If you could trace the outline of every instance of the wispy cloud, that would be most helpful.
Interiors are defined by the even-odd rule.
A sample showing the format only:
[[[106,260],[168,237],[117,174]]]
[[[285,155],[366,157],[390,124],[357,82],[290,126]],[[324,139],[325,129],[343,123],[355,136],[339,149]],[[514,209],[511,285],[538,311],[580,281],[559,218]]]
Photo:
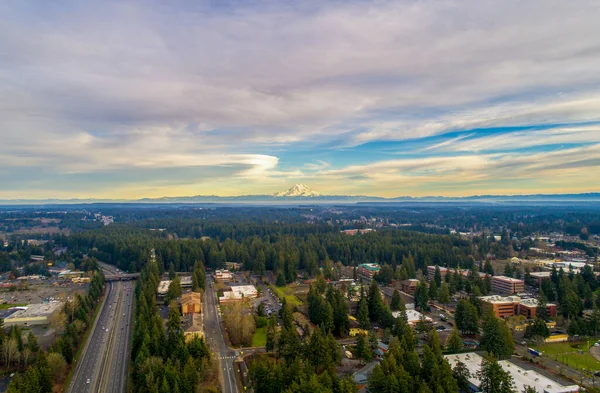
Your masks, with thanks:
[[[435,179],[458,174],[474,181],[489,177],[503,157],[525,169],[539,146],[579,144],[591,150],[598,142],[600,115],[600,29],[597,22],[600,3],[571,3],[558,0],[456,1],[247,2],[161,1],[52,2],[7,0],[0,17],[0,164],[4,167],[2,196],[16,196],[33,189],[38,196],[67,190],[81,196],[91,189],[65,177],[61,187],[35,186],[42,168],[49,178],[77,174],[119,173],[154,170],[157,189],[167,180],[171,188],[159,191],[229,193],[271,192],[297,179],[312,180],[328,190],[355,190],[360,193],[446,192],[447,186]],[[419,149],[398,152],[420,156],[411,162],[385,158],[383,143],[422,139]],[[218,180],[201,173],[184,178],[166,174],[162,168],[222,168],[227,175]],[[596,161],[591,155],[588,161],[570,161],[572,166],[538,171],[541,177],[592,166]],[[551,180],[527,178],[527,171],[520,169],[531,190],[557,188]],[[484,135],[472,130],[493,127],[527,127],[511,134]],[[139,183],[123,180],[118,187],[151,192],[152,178]],[[369,143],[382,143],[381,150],[360,154],[360,146]],[[299,156],[298,151],[327,151],[320,157]],[[351,160],[339,154],[341,146],[357,153]],[[376,179],[386,186],[373,189],[369,184]],[[408,178],[423,189],[401,184]],[[458,182],[465,188],[456,192],[470,193],[471,185]],[[116,189],[99,182],[105,192]]]

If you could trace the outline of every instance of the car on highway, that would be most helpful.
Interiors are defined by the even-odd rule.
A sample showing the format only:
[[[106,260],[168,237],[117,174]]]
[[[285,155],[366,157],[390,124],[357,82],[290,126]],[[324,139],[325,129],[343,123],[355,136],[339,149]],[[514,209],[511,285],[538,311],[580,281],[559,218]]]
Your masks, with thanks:
[[[90,384],[90,380],[89,377],[86,381],[86,384]]]

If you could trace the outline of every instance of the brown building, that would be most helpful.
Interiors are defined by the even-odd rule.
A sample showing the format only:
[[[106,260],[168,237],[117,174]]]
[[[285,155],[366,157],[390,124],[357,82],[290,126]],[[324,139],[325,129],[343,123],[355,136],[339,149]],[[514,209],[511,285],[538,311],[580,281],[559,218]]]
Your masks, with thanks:
[[[182,294],[181,302],[182,314],[185,315],[196,313],[201,313],[201,294],[197,292],[190,292]]]
[[[398,282],[397,285],[399,288],[399,290],[408,294],[414,296],[415,292],[416,292],[416,288],[419,282],[419,280],[415,279],[406,279],[408,280],[403,280]]]
[[[373,276],[379,272],[381,268],[379,264],[373,263],[363,263],[365,264],[360,264],[357,269],[357,274],[361,277],[369,279],[369,280],[373,278]]]
[[[530,275],[535,285],[540,286],[541,286],[543,280],[546,279],[550,279],[551,273],[550,271],[544,271],[542,272],[531,272]]]
[[[524,291],[524,281],[522,280],[504,276],[493,276],[491,279],[491,288],[493,292],[504,295],[510,295]]]
[[[185,316],[183,321],[184,325],[184,333],[185,341],[188,342],[195,337],[200,337],[198,338],[204,337],[202,314],[198,313],[193,313]]]
[[[494,314],[498,318],[503,318],[513,316],[518,314],[519,310],[519,306],[520,298],[516,296],[509,296],[505,297],[499,296],[485,296],[480,298],[483,301],[482,306],[486,308],[491,308]]]
[[[443,278],[444,280],[447,274],[453,274],[457,271],[452,268],[448,268],[439,266],[440,271],[442,280]],[[436,266],[427,266],[427,277],[428,281],[434,280]],[[459,268],[458,273],[464,277],[468,277],[472,270],[460,270]],[[486,275],[486,273],[478,272],[479,276],[483,279]]]
[[[522,299],[519,305],[519,314],[524,316],[528,319],[534,319],[537,314],[537,310],[539,307],[539,302],[535,299]],[[553,317],[557,315],[557,305],[549,302],[546,306],[548,316]]]
[[[533,319],[536,317],[539,304],[537,299],[522,299],[517,296],[506,296],[506,297],[494,295],[481,297],[483,307],[491,308],[494,314],[498,318],[504,318],[519,315],[523,315],[528,319]],[[557,305],[550,303],[546,306],[549,317],[553,317],[557,315]]]

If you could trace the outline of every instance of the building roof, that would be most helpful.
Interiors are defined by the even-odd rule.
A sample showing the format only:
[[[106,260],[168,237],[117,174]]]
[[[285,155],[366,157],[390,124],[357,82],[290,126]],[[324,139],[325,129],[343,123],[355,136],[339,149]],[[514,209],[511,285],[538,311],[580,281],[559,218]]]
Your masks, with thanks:
[[[198,313],[188,314],[184,319],[184,332],[189,334],[192,333],[198,333],[203,332],[202,314]]]
[[[167,293],[168,291],[169,286],[171,282],[171,280],[162,280],[164,281],[160,281],[158,288],[158,293],[163,295]]]
[[[492,276],[492,280],[499,280],[509,282],[518,283],[522,283],[523,281],[523,280],[505,276]]]
[[[543,272],[532,272],[529,274],[533,277],[538,278],[548,278],[551,276],[551,272],[549,271],[545,271]]]
[[[564,386],[557,382],[541,374],[534,370],[527,370],[507,360],[504,360],[499,362],[504,371],[509,372],[515,382],[516,391],[521,392],[528,386],[535,388],[539,393],[567,393],[579,391],[579,385],[574,385]],[[451,367],[454,367],[458,361],[464,363],[471,375],[468,381],[473,385],[479,387],[480,383],[476,373],[480,369],[483,358],[475,352],[450,355],[445,355],[446,360],[450,363]]]
[[[232,292],[237,296],[242,297],[247,297],[256,296],[257,294],[257,290],[254,285],[233,285],[231,286]]]
[[[380,269],[380,265],[376,263],[364,263],[359,265],[360,268],[363,268],[370,271],[379,271]]]
[[[22,307],[17,311],[13,313],[9,316],[4,319],[8,321],[12,319],[22,319],[33,318],[46,317],[51,315],[65,303],[58,301],[54,301],[52,302],[43,303],[37,304],[31,304],[25,307]]]
[[[487,303],[495,304],[512,303],[519,303],[521,300],[521,298],[517,296],[507,296],[492,295],[488,296],[484,296],[480,297],[481,300]]]
[[[356,372],[354,374],[354,379],[357,384],[366,383],[369,375],[371,374],[373,370],[379,363],[379,361],[375,360],[367,364],[362,368]]]
[[[182,304],[193,303],[201,303],[201,294],[198,292],[189,292],[182,294],[181,302]]]
[[[406,312],[408,323],[415,323],[421,320],[421,319],[424,315],[421,313],[413,309],[407,309]],[[393,317],[396,318],[400,316],[402,312],[398,311],[393,311],[395,312],[392,312]],[[432,319],[428,317],[425,316],[425,321],[432,321]]]

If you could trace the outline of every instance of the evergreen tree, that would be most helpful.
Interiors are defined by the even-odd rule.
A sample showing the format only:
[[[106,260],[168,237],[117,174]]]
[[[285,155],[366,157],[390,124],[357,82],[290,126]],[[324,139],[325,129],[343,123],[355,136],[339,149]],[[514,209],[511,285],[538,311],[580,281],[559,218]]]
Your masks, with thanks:
[[[398,311],[400,308],[402,300],[400,294],[400,293],[397,289],[395,290],[394,290],[391,301],[390,307],[392,311]]]
[[[481,382],[480,388],[482,393],[516,393],[514,386],[514,382],[511,375],[507,372],[503,370],[496,360],[496,359],[490,356],[485,358],[482,364],[481,370],[477,372],[477,376]]]

